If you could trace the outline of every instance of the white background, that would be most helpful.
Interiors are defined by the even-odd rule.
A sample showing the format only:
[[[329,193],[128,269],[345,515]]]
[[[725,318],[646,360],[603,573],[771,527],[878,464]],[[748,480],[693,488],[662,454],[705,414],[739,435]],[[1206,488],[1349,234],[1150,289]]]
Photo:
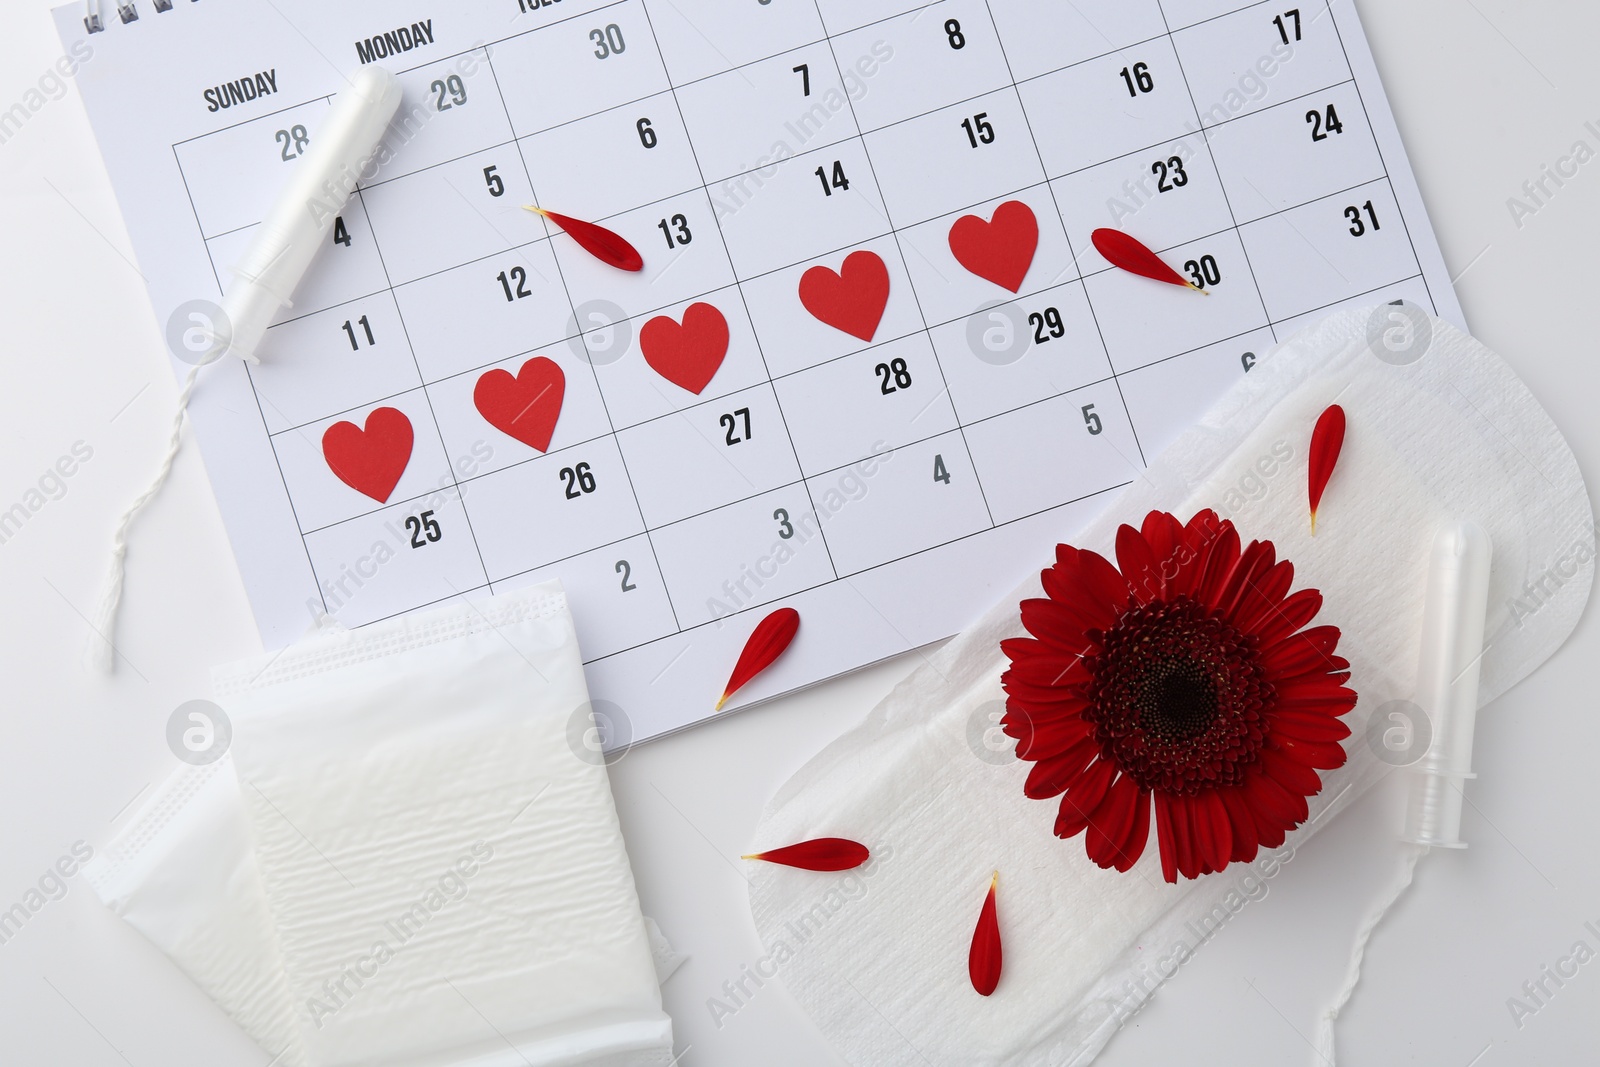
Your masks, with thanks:
[[[207,694],[209,666],[257,651],[258,640],[197,452],[185,449],[167,489],[136,528],[119,644],[127,659],[112,680],[87,674],[80,659],[115,517],[148,477],[164,442],[175,391],[155,322],[75,90],[39,110],[0,152],[0,511],[17,501],[80,440],[94,455],[0,550],[0,680],[0,908],[16,900],[76,841],[104,843],[121,808],[172,767],[163,726],[177,704]],[[1465,830],[1470,850],[1425,858],[1415,887],[1375,938],[1364,983],[1339,1025],[1344,1064],[1568,1064],[1600,1062],[1600,958],[1587,964],[1518,1028],[1506,1002],[1582,939],[1600,951],[1600,861],[1595,820],[1600,724],[1594,701],[1595,610],[1543,670],[1483,712]],[[1473,332],[1513,363],[1567,434],[1588,477],[1600,477],[1594,235],[1600,231],[1600,160],[1592,161],[1519,228],[1506,202],[1581,139],[1600,150],[1600,69],[1593,61],[1600,8],[1551,0],[1422,0],[1385,4],[1357,3]],[[763,954],[751,928],[740,861],[762,806],[796,767],[870,708],[918,659],[917,654],[632,752],[613,771],[613,783],[645,909],[692,959],[664,987],[685,1067],[839,1063],[777,981],[718,1028],[706,1000]],[[1352,932],[1393,871],[1397,797],[1378,790],[1325,830],[1115,1038],[1098,1063],[1310,1064],[1316,1012],[1338,984]],[[0,1062],[9,1065],[264,1065],[268,1059],[152,948],[105,913],[81,878],[0,949]],[[8,0],[0,11],[0,110],[21,99],[61,53],[43,0]]]

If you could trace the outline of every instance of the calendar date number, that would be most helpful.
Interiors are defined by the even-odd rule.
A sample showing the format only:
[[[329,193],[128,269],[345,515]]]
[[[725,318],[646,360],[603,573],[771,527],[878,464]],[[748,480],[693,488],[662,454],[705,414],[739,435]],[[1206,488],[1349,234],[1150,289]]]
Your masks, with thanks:
[[[415,549],[423,548],[430,544],[439,542],[442,538],[442,529],[432,510],[427,510],[418,515],[408,516],[405,520],[405,528],[410,535],[410,548]]]
[[[564,484],[564,495],[566,499],[578,499],[585,495],[595,493],[597,486],[597,482],[590,466],[587,462],[579,462],[572,466],[562,468],[557,476]]]
[[[901,390],[909,388],[912,384],[912,377],[905,359],[897,357],[889,361],[878,363],[873,370],[879,379],[880,391],[881,395],[889,395]]]

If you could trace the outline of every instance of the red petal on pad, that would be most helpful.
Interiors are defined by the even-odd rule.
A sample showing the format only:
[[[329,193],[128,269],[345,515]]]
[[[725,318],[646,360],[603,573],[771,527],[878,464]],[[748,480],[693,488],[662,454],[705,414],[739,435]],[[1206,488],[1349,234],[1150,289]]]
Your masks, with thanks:
[[[1309,451],[1308,480],[1311,532],[1315,535],[1317,511],[1324,491],[1334,471],[1341,451],[1346,429],[1345,411],[1338,405],[1330,405],[1320,416],[1314,428]]]
[[[622,237],[614,232],[598,225],[529,205],[527,209],[546,217],[573,238],[578,245],[603,262],[622,270],[636,272],[642,269],[643,261],[638,251]]]
[[[866,862],[870,854],[868,847],[857,842],[840,838],[819,838],[755,854],[744,855],[743,859],[765,861],[812,871],[839,871],[852,869]]]
[[[1179,274],[1142,243],[1121,231],[1107,228],[1093,230],[1090,238],[1097,250],[1114,266],[1137,275],[1159,281],[1205,292]]]
[[[756,626],[739,657],[723,694],[716,705],[716,710],[720,710],[732,694],[769,666],[785,651],[796,635],[800,621],[798,612],[791,608],[780,608],[767,616]]]
[[[1002,967],[1002,948],[998,925],[996,903],[997,871],[991,881],[973,936],[969,952],[969,976],[975,990],[982,996],[990,996],[999,983]]]

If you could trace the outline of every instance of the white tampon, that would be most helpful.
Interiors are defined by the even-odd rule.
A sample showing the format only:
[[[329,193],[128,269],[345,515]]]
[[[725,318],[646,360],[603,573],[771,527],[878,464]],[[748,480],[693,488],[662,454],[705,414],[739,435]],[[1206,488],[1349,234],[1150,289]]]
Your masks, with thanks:
[[[211,324],[209,342],[189,372],[180,393],[166,451],[152,483],[121,515],[113,537],[111,571],[97,619],[91,626],[89,661],[105,671],[114,663],[115,618],[121,595],[128,532],[134,519],[159,492],[179,451],[184,415],[201,367],[231,352],[252,363],[258,362],[255,352],[272,320],[291,298],[373,156],[403,96],[395,76],[381,67],[365,66],[351,77],[348,88],[337,94],[306,155],[296,164],[287,184],[260,225],[223,298],[221,312]]]
[[[1420,857],[1432,847],[1465,848],[1459,836],[1465,779],[1474,777],[1471,767],[1492,549],[1487,532],[1471,521],[1447,523],[1436,532],[1429,559],[1415,699],[1432,730],[1426,753],[1411,769],[1414,775],[1403,836],[1404,852],[1399,878],[1357,931],[1344,983],[1319,1021],[1317,1049],[1319,1067],[1333,1067],[1335,1060],[1335,1022],[1359,982],[1364,951],[1372,933],[1411,883]]]
[[[1490,539],[1482,528],[1468,521],[1444,526],[1436,535],[1430,559],[1415,702],[1431,723],[1432,735],[1426,754],[1412,768],[1414,776],[1403,839],[1422,846],[1464,848],[1460,835],[1464,781],[1475,776],[1471,769],[1491,557]]]
[[[351,77],[349,87],[337,95],[327,117],[318,127],[306,156],[294,167],[288,183],[257,230],[242,260],[232,268],[235,278],[223,297],[221,322],[216,323],[210,360],[228,351],[256,363],[255,351],[273,318],[282,307],[290,305],[295,290],[374,154],[401,101],[401,89],[394,75],[379,66],[365,66]]]

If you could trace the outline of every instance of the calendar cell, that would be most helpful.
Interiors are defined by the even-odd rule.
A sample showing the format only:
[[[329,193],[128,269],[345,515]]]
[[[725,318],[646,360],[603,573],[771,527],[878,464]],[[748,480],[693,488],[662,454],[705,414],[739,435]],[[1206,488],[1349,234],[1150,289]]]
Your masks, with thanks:
[[[1240,228],[1240,234],[1259,278],[1263,299],[1273,320],[1281,320],[1419,274],[1419,267],[1386,179],[1268,217]]]
[[[1237,0],[1160,0],[1170,29],[1174,31],[1205,21],[1217,18],[1247,7],[1256,6]]]
[[[1087,275],[1110,266],[1092,244],[1091,235],[1096,228],[1106,227],[1127,232],[1151,247],[1166,247],[1198,239],[1233,227],[1227,198],[1203,136],[1199,133],[1076,172],[1052,183],[1080,269]]]
[[[938,4],[839,36],[833,44],[841,67],[850,67],[860,58],[876,59],[879,68],[855,103],[856,116],[864,131],[870,131],[1011,86],[1012,80],[983,0],[947,0]]]
[[[680,625],[685,628],[707,623],[756,605],[769,603],[835,579],[826,543],[803,484],[797,483],[651,532],[651,540]]]
[[[510,140],[510,128],[494,77],[482,51],[475,51],[396,74],[403,94],[399,110],[385,135],[372,183],[385,181],[416,172]]]
[[[760,3],[718,4],[714,16],[693,18],[677,4],[660,5],[651,11],[652,25],[674,83],[680,87],[732,68],[736,69],[802,46],[823,41],[826,35],[814,4],[801,2]]]
[[[381,292],[270,327],[258,352],[261,361],[250,372],[269,434],[276,433],[422,385],[392,294]]]
[[[376,238],[391,284],[398,285],[528,243],[545,235],[544,227],[521,206],[532,201],[532,194],[514,145],[506,145],[488,152],[478,153],[362,189],[345,214],[360,213],[363,205]]]
[[[957,431],[873,456],[807,481],[838,574],[846,576],[988,529],[992,524],[961,433]]]
[[[1351,74],[1339,37],[1324,2],[1310,0],[1291,9],[1277,0],[1270,0],[1173,34],[1173,39],[1184,66],[1203,125],[1210,125],[1323,90],[1350,79]]]
[[[945,7],[945,3],[914,0],[816,0],[815,5],[820,12],[828,34],[839,35],[856,28],[884,21],[905,13],[927,9],[929,19]]]
[[[1048,187],[1040,184],[901,231],[899,238],[916,292],[930,324],[966,319],[980,309],[1015,297],[1009,287],[962,265],[951,242],[958,223],[966,236],[956,241],[972,263],[972,254],[979,255],[992,275],[996,266],[1020,276],[1017,293],[1027,295],[1077,278],[1079,271],[1061,224],[1061,215]],[[1038,238],[1030,253],[1024,233],[1019,236],[1018,229],[1026,227],[1026,215],[1010,207],[1001,212],[1001,205],[1020,201],[1032,215]],[[961,222],[971,215],[975,221]]]
[[[568,235],[557,233],[551,241],[574,308],[599,303],[620,307],[627,316],[647,314],[732,283],[734,279],[729,258],[719,236],[712,204],[703,190],[699,189],[597,221],[629,240],[645,261],[641,272],[620,272],[578,247]]]
[[[614,438],[604,437],[516,464],[462,484],[463,493],[485,567],[491,580],[497,582],[642,533],[645,529],[635,501],[632,485]]]
[[[302,533],[309,533],[393,506],[445,491],[454,492],[456,478],[442,448],[425,393],[418,389],[272,435],[271,442]],[[325,451],[324,436],[332,425],[345,422],[364,432],[351,455],[335,450],[330,457]],[[393,415],[373,416],[377,409],[392,409],[401,413],[411,432],[410,446],[383,434],[379,426]],[[334,472],[335,464],[357,483],[381,495],[381,499],[356,488]],[[384,486],[398,468],[401,472],[384,496]]]
[[[1195,112],[1171,40],[1163,38],[1079,64],[1018,86],[1049,176],[1060,176],[1187,135],[1196,129]]]
[[[677,633],[677,627],[668,593],[657,566],[649,536],[640,535],[567,559],[558,564],[520,576],[502,588],[520,587],[559,578],[566,593],[582,653],[588,662]]]
[[[1017,299],[994,303],[970,316],[933,329],[933,338],[958,417],[963,424],[990,417],[1046,397],[1065,392],[1111,376],[1111,369],[1081,283],[1074,282]]]
[[[327,613],[347,627],[356,627],[486,587],[488,583],[474,545],[473,532],[454,489],[444,489],[309,534],[304,541]]]
[[[1109,269],[1084,279],[1089,299],[1095,311],[1112,364],[1119,373],[1267,325],[1267,320],[1252,272],[1237,234],[1230,230],[1193,243],[1156,251],[1181,274],[1205,285],[1206,294],[1136,276],[1118,269]]]
[[[1274,329],[1280,338],[1286,339],[1302,328],[1310,325],[1339,310],[1350,307],[1371,307],[1399,300],[1405,300],[1438,315],[1437,304],[1425,279],[1418,275],[1313,310],[1305,314],[1276,324]]]
[[[676,95],[707,182],[714,183],[768,165],[806,148],[819,149],[857,135],[858,130],[851,109],[851,100],[826,41],[818,43],[679,88]]]
[[[1145,466],[1114,380],[1042,401],[966,427],[965,434],[995,522],[1006,523],[1132,481]],[[1030,448],[1016,449],[1017,440],[1029,440]]]
[[[849,140],[829,147],[792,156],[763,169],[712,186],[710,190],[720,227],[739,279],[744,279],[861,244],[892,230],[861,141]],[[795,225],[796,218],[806,219],[805,225]]]
[[[1165,359],[1122,375],[1118,379],[1123,398],[1133,423],[1140,428],[1140,443],[1149,459],[1153,460],[1259,361],[1266,358],[1276,342],[1271,329],[1260,329],[1218,343]]]
[[[990,6],[1013,73],[1018,82],[1113,52],[1122,51],[1167,33],[1158,0],[1079,0],[1065,5],[1056,0],[991,0]]]
[[[898,227],[914,224],[1042,182],[1045,177],[1015,90],[1009,88],[878,130],[864,137],[888,211]],[[930,171],[940,174],[939,182],[928,181]]]
[[[765,382],[768,378],[756,340],[737,289],[725,289],[628,321],[625,328],[614,327],[616,341],[626,340],[627,349],[614,359],[608,351],[590,357],[613,423],[618,430],[722,398]]]
[[[332,229],[324,239],[330,247],[315,257],[304,279],[295,291],[293,302],[280,310],[273,322],[280,323],[388,289],[383,262],[378,253],[366,215],[357,204],[351,204],[336,220]],[[225,288],[230,284],[233,266],[242,260],[259,226],[251,225],[208,241],[207,246],[212,262]]]
[[[1377,179],[1386,173],[1355,85],[1348,83],[1228,122],[1208,132],[1217,166],[1240,224]]]
[[[955,428],[957,422],[935,353],[925,333],[871,348],[775,381],[775,385],[802,469],[809,474],[820,474],[877,453],[931,437]]]
[[[785,375],[855,352],[871,344],[882,344],[923,330],[923,323],[894,237],[886,237],[809,262],[788,267],[743,283],[741,288],[752,317],[768,369],[773,376]],[[879,318],[869,340],[845,329],[852,324],[864,334],[863,323],[877,305],[860,294],[878,283],[878,269],[869,256],[851,260],[858,252],[875,256],[888,280]],[[816,311],[809,310],[802,298],[802,279],[816,266],[832,273],[838,281],[814,274],[805,291]]]
[[[258,223],[303,156],[329,106],[325,98],[244,122],[173,146],[183,175],[185,187],[201,232],[208,239]]]
[[[464,373],[431,384],[426,388],[450,459],[461,479],[473,478],[551,452],[563,450],[611,433],[610,423],[591,368],[563,344],[543,349],[536,355],[525,353],[491,367]],[[547,448],[539,449],[527,439],[548,433]]]
[[[629,0],[590,13],[587,17],[567,19],[497,44],[493,53],[493,69],[516,136],[524,136],[667,91],[670,86],[641,0]]]
[[[649,528],[663,526],[799,480],[801,475],[771,385],[765,384],[637,425],[618,434],[618,441],[632,477],[641,511]]]
[[[425,381],[432,382],[558,341],[571,333],[571,311],[548,240],[540,240],[396,287],[395,292],[416,359]]]
[[[690,142],[670,92],[651,97],[521,139],[521,155],[533,180],[534,195],[518,204],[535,202],[554,211],[586,220],[606,218],[696,189],[703,185]],[[629,177],[625,193],[613,176],[626,173]]]
[[[568,20],[613,6],[617,0],[516,0],[516,16],[512,22],[512,30],[523,33],[556,22]]]

